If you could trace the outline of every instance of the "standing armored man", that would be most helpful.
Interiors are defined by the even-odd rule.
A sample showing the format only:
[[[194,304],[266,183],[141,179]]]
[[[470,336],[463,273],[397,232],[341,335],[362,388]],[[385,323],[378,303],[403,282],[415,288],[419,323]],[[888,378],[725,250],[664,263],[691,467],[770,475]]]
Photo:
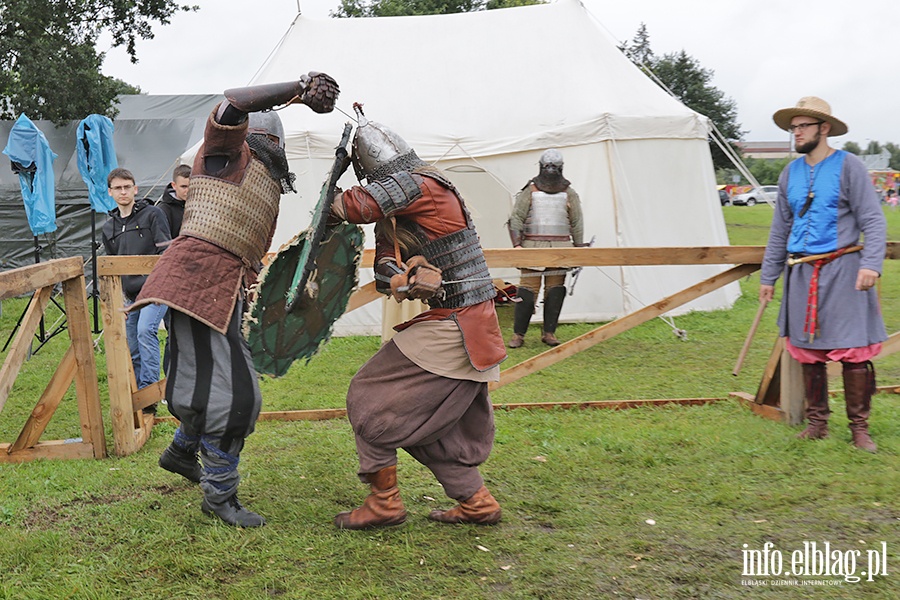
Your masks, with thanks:
[[[460,502],[454,509],[432,511],[428,518],[445,523],[496,524],[501,518],[501,508],[485,485],[477,467],[487,459],[493,445],[494,423],[487,382],[499,380],[499,363],[507,357],[493,303],[496,294],[472,220],[457,190],[438,169],[427,166],[401,137],[382,125],[367,121],[358,105],[359,125],[353,142],[352,159],[359,179],[369,184],[345,191],[334,200],[333,215],[352,223],[376,223],[376,282],[380,290],[400,301],[407,298],[425,300],[431,309],[396,327],[399,332],[357,371],[348,390],[347,413],[356,437],[360,479],[372,488],[362,507],[336,515],[335,526],[346,529],[363,529],[404,523],[406,515],[397,484],[397,448],[402,448],[432,471],[448,496]]]
[[[542,154],[539,163],[539,175],[527,183],[517,195],[512,214],[509,220],[509,230],[514,248],[583,247],[583,215],[579,197],[563,174],[563,158],[560,152],[550,148]],[[542,270],[522,268],[520,283],[517,289],[517,296],[521,301],[516,304],[514,319],[514,334],[509,343],[509,348],[518,348],[522,346],[533,313],[542,278],[544,279],[544,305],[542,342],[551,346],[560,345],[555,333],[566,294],[564,269],[545,274]]]
[[[829,412],[826,364],[827,360],[842,362],[846,408],[854,446],[873,453],[878,449],[868,432],[868,421],[875,384],[875,372],[871,361],[880,351],[887,337],[874,287],[881,272],[886,243],[886,220],[865,165],[852,154],[829,147],[827,137],[846,134],[848,126],[833,116],[829,104],[817,97],[804,97],[793,107],[777,111],[772,118],[779,127],[793,134],[796,151],[803,156],[790,163],[780,174],[778,196],[761,272],[759,300],[766,303],[773,298],[775,282],[784,269],[784,291],[779,318],[780,332],[791,355],[802,364],[807,404],[808,426],[798,437],[816,439],[827,437]],[[863,234],[865,247],[857,246]]]
[[[160,458],[159,466],[200,484],[204,497],[201,510],[237,527],[264,526],[264,518],[242,506],[237,497],[239,457],[246,437],[253,431],[261,406],[261,395],[248,347],[240,332],[246,289],[255,279],[274,232],[281,194],[295,191],[284,148],[284,132],[277,112],[260,112],[281,104],[299,102],[320,113],[332,111],[339,89],[334,79],[322,73],[310,73],[299,81],[226,90],[226,100],[216,107],[207,121],[203,144],[195,157],[181,231],[154,268],[134,306],[156,303],[168,305],[173,311],[171,321],[171,358],[166,391],[170,410],[181,422],[173,441]],[[196,461],[200,452],[202,470]]]

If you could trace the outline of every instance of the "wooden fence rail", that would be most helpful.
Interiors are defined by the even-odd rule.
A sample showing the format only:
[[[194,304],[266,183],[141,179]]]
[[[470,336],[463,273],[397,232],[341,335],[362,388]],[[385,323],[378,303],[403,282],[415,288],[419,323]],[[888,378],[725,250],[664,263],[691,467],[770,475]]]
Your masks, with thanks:
[[[508,384],[566,358],[758,270],[765,249],[757,246],[729,246],[724,247],[489,249],[484,252],[490,268],[536,267],[672,265],[728,264],[737,266],[650,305],[503,371],[500,382],[492,384],[492,389]],[[120,318],[110,318],[121,311],[121,292],[117,282],[120,275],[149,273],[158,258],[151,256],[135,257],[98,257],[98,268],[108,356],[115,354],[118,358],[107,360],[116,454],[129,453],[139,448],[149,433],[149,423],[141,417],[140,408],[163,397],[164,382],[150,390],[136,391]],[[319,419],[344,414],[341,408],[317,411],[283,411],[270,416],[281,419]],[[370,282],[355,292],[349,301],[348,312],[382,297]],[[365,250],[361,262],[361,268],[372,268],[373,250]],[[263,412],[262,420],[271,417]]]
[[[7,398],[54,285],[62,282],[72,346],[66,353],[18,439],[13,444],[0,444],[0,462],[45,457],[106,456],[105,445],[81,258],[74,257],[0,273],[0,299],[35,292],[21,328],[0,371],[0,411]],[[604,325],[501,372],[501,380],[491,386],[494,390],[560,361],[760,269],[764,248],[760,246],[730,246],[722,247],[497,249],[484,250],[490,268],[600,266],[622,266],[719,264],[732,266],[723,272]],[[156,262],[156,256],[101,256],[97,262],[107,364],[111,422],[115,455],[127,455],[140,449],[149,437],[155,419],[141,409],[164,398],[165,380],[138,391],[125,335],[125,320],[120,275],[149,274]],[[777,342],[756,395],[737,393],[733,395],[752,405],[757,412],[793,423],[800,418],[803,399],[797,392],[799,368]],[[38,442],[45,425],[74,379],[83,435],[79,441]],[[307,419],[343,415],[342,408],[319,411],[284,411],[273,417],[263,414],[260,418]],[[370,283],[359,288],[350,299],[348,310],[352,310],[381,297]],[[900,243],[888,243],[887,258],[900,258]],[[900,349],[898,333],[884,346],[888,354]],[[365,251],[361,267],[371,268],[373,251]],[[689,402],[709,399],[685,399]]]

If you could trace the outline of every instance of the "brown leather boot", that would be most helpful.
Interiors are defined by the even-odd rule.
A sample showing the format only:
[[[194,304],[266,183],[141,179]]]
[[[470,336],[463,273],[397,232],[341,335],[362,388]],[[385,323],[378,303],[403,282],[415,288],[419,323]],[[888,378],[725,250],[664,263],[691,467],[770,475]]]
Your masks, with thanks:
[[[560,345],[561,342],[558,340],[554,333],[546,331],[542,333],[541,341],[545,344],[554,347]]]
[[[407,513],[403,505],[397,484],[396,465],[366,475],[367,482],[371,485],[371,492],[362,505],[352,511],[339,513],[334,519],[335,526],[342,529],[358,530],[398,525],[406,520]]]
[[[521,348],[524,344],[524,335],[515,333],[508,343],[508,348]]]
[[[428,519],[446,523],[467,523],[483,525],[493,525],[501,521],[501,509],[499,504],[486,487],[482,487],[466,500],[460,502],[458,506],[448,510],[433,510],[429,515]]]
[[[807,405],[806,409],[807,427],[797,437],[801,439],[822,439],[828,437],[828,420],[830,413],[828,402],[827,372],[825,363],[802,364]]]
[[[843,363],[843,375],[846,409],[854,446],[871,453],[877,452],[877,446],[868,433],[868,420],[871,408],[871,397],[875,390],[875,376],[874,367],[870,361],[860,363]]]

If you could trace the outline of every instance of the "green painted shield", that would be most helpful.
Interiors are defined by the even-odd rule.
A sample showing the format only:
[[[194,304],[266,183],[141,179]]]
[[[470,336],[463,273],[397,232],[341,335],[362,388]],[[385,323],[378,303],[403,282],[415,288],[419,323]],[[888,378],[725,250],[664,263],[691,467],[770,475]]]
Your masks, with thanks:
[[[327,227],[316,256],[317,268],[310,278],[318,288],[317,296],[297,303],[293,311],[286,311],[286,299],[302,256],[306,255],[306,245],[310,243],[308,231],[301,232],[281,248],[273,259],[263,270],[255,287],[255,295],[245,316],[243,330],[249,346],[256,371],[278,377],[284,375],[295,360],[304,358],[308,361],[329,338],[335,321],[345,312],[349,299],[358,282],[358,268],[363,242],[363,232],[357,225],[345,224]]]

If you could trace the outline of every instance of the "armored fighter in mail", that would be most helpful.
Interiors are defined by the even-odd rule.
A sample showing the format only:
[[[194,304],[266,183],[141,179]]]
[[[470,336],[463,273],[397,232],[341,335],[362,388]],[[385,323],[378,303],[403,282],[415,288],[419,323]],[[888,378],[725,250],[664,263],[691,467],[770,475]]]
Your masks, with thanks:
[[[431,309],[396,327],[398,333],[362,366],[351,382],[347,397],[347,413],[356,437],[360,479],[371,486],[371,492],[359,508],[335,516],[335,525],[345,529],[364,529],[400,524],[407,518],[397,483],[397,448],[402,448],[432,471],[448,495],[460,504],[448,510],[433,510],[428,518],[445,523],[495,524],[501,519],[501,507],[488,489],[478,467],[488,458],[494,439],[494,421],[487,383],[499,379],[499,364],[506,356],[494,304],[496,295],[476,230],[459,192],[440,170],[426,165],[399,135],[378,123],[368,121],[357,106],[359,122],[351,156],[359,178],[368,181],[366,186],[355,186],[336,197],[332,210],[336,218],[354,223],[376,223],[376,282],[379,289],[399,301],[408,298],[425,300]]]
[[[528,182],[517,195],[513,210],[508,223],[510,235],[514,247],[539,248],[583,246],[583,219],[581,203],[578,195],[563,174],[563,156],[557,149],[548,149],[542,155],[539,162],[539,174]],[[544,280],[544,298],[542,342],[553,347],[560,344],[555,334],[566,293],[565,282],[566,271],[557,269],[549,271],[533,268],[522,268],[520,284],[517,288],[517,296],[521,301],[516,304],[514,319],[514,334],[508,344],[510,348],[518,348],[522,346],[535,306],[542,279]]]

